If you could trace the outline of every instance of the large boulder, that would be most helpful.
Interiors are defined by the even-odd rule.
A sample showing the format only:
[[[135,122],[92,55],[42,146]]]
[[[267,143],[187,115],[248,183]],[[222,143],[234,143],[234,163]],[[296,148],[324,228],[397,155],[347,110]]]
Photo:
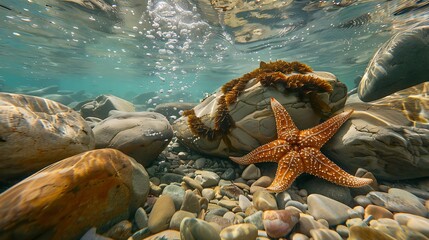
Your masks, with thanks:
[[[100,95],[94,100],[86,103],[81,107],[80,112],[84,118],[90,117],[94,117],[104,119],[108,117],[111,110],[114,110],[126,112],[135,112],[135,108],[132,103],[118,97],[111,95]]]
[[[78,239],[92,227],[105,231],[113,225],[133,215],[137,209],[145,203],[149,190],[149,177],[144,168],[133,159],[115,149],[103,149],[91,151],[74,156],[53,164],[20,182],[0,195],[0,239]]]
[[[429,80],[429,26],[429,22],[426,21],[398,33],[389,40],[379,49],[370,62],[360,83],[358,89],[358,94],[360,99],[366,102],[376,100],[395,92]]]
[[[361,102],[356,95],[352,95],[347,102],[345,109],[354,109],[354,113],[350,118],[325,146],[323,150],[330,158],[352,173],[359,168],[364,168],[372,173],[378,178],[390,180],[409,179],[429,176],[429,111],[428,107],[429,101],[428,95],[429,83],[424,83],[370,103]]]
[[[25,95],[6,93],[0,93],[0,180],[5,180],[27,176],[53,163],[62,159],[94,148],[95,144],[94,136],[91,129],[81,116],[80,114],[65,106],[56,102],[46,99]]]
[[[261,62],[261,67],[239,78],[234,79],[226,84],[212,95],[208,97],[190,111],[185,111],[184,115],[173,124],[178,139],[187,146],[199,152],[224,157],[234,155],[242,155],[261,145],[276,139],[276,125],[270,105],[270,98],[274,97],[286,108],[299,128],[303,129],[315,126],[322,120],[322,116],[329,117],[333,112],[342,108],[346,100],[347,90],[345,85],[337,80],[333,74],[326,72],[314,72],[306,65],[296,62],[289,63],[282,61],[270,63]]]
[[[152,112],[125,112],[113,111],[111,116],[98,123],[93,129],[96,141],[96,148],[114,148],[119,150],[134,158],[140,163],[145,166],[149,166],[165,148],[171,140],[173,136],[173,130],[166,117],[161,114]]]

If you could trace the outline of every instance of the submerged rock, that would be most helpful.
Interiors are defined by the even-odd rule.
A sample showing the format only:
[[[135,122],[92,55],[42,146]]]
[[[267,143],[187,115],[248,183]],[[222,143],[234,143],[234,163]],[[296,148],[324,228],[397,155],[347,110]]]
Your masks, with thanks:
[[[114,149],[104,149],[91,151],[67,158],[51,165],[20,182],[0,195],[0,239],[78,239],[91,227],[101,228],[102,231],[116,223],[129,218],[146,200],[149,190],[149,178],[144,168],[133,159]]]
[[[314,72],[307,66],[298,62],[289,63],[281,61],[271,63],[262,62],[260,67],[252,72],[229,82],[190,111],[185,111],[184,115],[173,124],[178,139],[187,146],[199,152],[212,155],[223,156],[237,155],[241,156],[259,146],[275,139],[276,135],[276,130],[274,117],[270,107],[270,98],[274,97],[286,108],[300,129],[304,129],[317,125],[321,120],[323,115],[329,116],[332,112],[342,108],[346,99],[346,86],[337,80],[333,74],[325,72]]]
[[[364,101],[371,101],[379,99],[397,91],[404,89],[423,82],[428,81],[429,69],[428,70],[429,58],[429,24],[426,22],[396,34],[379,49],[369,64],[363,77],[359,85],[358,90],[359,98]]]
[[[354,172],[359,168],[363,168],[374,174],[377,178],[389,180],[409,179],[429,176],[429,112],[427,107],[429,103],[428,93],[429,83],[425,83],[414,87],[406,89],[371,103],[360,102],[356,95],[352,95],[347,102],[345,108],[355,109],[353,115],[325,145],[323,149],[325,154],[330,158],[350,172]]]
[[[115,148],[134,158],[140,163],[145,166],[149,166],[158,156],[161,153],[171,140],[173,136],[173,130],[167,119],[162,115],[158,113],[148,112],[125,112],[113,111],[111,116],[96,124],[93,130],[95,136],[96,148]]]
[[[80,115],[80,114],[65,106],[50,100],[31,96],[17,94],[1,93],[0,96],[0,180],[5,180],[27,176],[53,163],[62,159],[94,148],[94,137],[91,129]]]
[[[85,118],[90,117],[94,117],[104,119],[108,117],[111,110],[115,110],[125,112],[134,112],[135,108],[133,104],[125,100],[115,96],[111,95],[99,95],[95,100],[85,103],[80,109],[81,114]]]

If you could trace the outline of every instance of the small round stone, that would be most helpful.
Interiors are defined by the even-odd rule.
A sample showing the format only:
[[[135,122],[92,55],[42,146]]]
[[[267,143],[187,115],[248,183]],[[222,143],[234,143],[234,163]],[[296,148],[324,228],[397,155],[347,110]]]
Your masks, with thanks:
[[[245,168],[241,175],[243,179],[248,180],[254,180],[258,179],[261,175],[261,173],[260,169],[253,164],[251,164]]]
[[[259,230],[263,230],[264,229],[262,217],[263,217],[263,211],[258,211],[245,218],[244,221],[246,223],[250,223],[256,226]]]
[[[142,229],[148,226],[148,218],[147,214],[144,209],[140,207],[141,208],[138,208],[135,214],[135,218],[134,219],[136,224],[139,229]]]
[[[185,196],[185,191],[182,187],[175,185],[169,185],[165,187],[162,192],[162,195],[168,195],[173,199],[176,210],[180,209],[181,206],[183,202],[184,194]]]
[[[312,229],[311,231],[310,229],[310,234],[313,240],[343,240],[340,235],[336,232],[332,230],[328,229]]]
[[[240,208],[244,211],[246,211],[247,208],[253,205],[253,204],[246,196],[242,195],[240,195],[239,198],[239,204]]]
[[[190,218],[196,217],[195,216],[195,214],[187,211],[180,210],[176,212],[175,212],[171,219],[169,227],[171,229],[178,230],[180,229],[180,225],[183,219],[187,217]]]
[[[300,217],[299,213],[301,212],[295,208],[290,208],[286,210],[270,210],[264,211],[263,216],[263,222],[264,228],[268,235],[273,238],[278,238],[283,237],[289,233],[298,222]]]
[[[155,233],[168,229],[170,221],[176,210],[175,207],[173,199],[168,195],[161,195],[155,203],[151,212],[148,219],[148,227],[150,231],[150,232]]]
[[[276,210],[278,209],[276,200],[274,196],[272,194],[265,190],[259,190],[253,194],[253,205],[254,205],[256,209],[264,211],[267,210]]]
[[[193,240],[197,239],[214,240],[220,240],[219,234],[213,226],[207,222],[196,218],[186,218],[184,219],[183,219],[180,225],[180,239],[185,240]]]
[[[386,218],[394,219],[393,218],[393,213],[383,207],[378,206],[374,205],[370,204],[372,205],[368,205],[365,209],[364,216],[364,218],[366,218],[371,215],[373,216],[373,219]]]
[[[256,239],[258,236],[258,230],[255,226],[255,225],[247,223],[242,223],[244,224],[239,224],[230,226],[224,229],[220,232],[220,236],[222,240],[249,240]]]
[[[214,199],[215,197],[215,193],[213,189],[209,188],[204,188],[202,191],[202,196],[208,200],[209,200],[209,201]]]

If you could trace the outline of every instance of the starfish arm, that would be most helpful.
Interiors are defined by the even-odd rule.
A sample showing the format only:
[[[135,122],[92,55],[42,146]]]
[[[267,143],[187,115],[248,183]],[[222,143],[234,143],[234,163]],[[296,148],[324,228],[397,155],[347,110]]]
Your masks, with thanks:
[[[298,135],[299,131],[299,130],[294,123],[292,119],[286,110],[276,99],[272,98],[271,99],[271,105],[274,115],[276,121],[277,133],[277,138],[282,139],[290,141],[294,141]]]
[[[308,147],[301,150],[300,153],[301,158],[305,167],[304,172],[308,173],[339,185],[350,187],[360,187],[372,183],[372,179],[355,177],[356,176],[351,175],[343,170],[337,165],[331,161],[323,154],[319,150],[312,148]]]
[[[303,171],[303,167],[301,162],[300,155],[297,151],[290,151],[289,153],[282,157],[279,162],[274,181],[271,184],[267,189],[268,191],[275,192],[280,192],[284,191],[290,187],[293,182]]]
[[[350,117],[353,112],[353,110],[344,112],[335,116],[320,124],[310,129],[304,130],[300,132],[299,140],[302,146],[307,147],[311,147],[319,149],[335,134],[344,122]]]
[[[230,157],[231,160],[239,164],[243,165],[247,165],[255,163],[266,162],[276,162],[285,154],[290,151],[290,146],[287,141],[278,139],[258,147],[246,155],[241,157]]]

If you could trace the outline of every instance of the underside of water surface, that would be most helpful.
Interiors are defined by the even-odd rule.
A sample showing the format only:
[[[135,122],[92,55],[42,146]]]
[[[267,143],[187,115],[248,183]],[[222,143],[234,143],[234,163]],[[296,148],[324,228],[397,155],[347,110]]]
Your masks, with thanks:
[[[183,1],[167,0],[115,0],[93,1],[70,0],[64,1],[48,0],[4,1],[0,2],[0,91],[24,92],[57,84],[62,91],[84,91],[89,96],[94,97],[100,94],[112,94],[129,100],[142,93],[153,94],[155,106],[157,96],[171,102],[180,101],[195,102],[212,92],[226,82],[258,67],[261,60],[267,62],[276,60],[299,61],[310,65],[313,69],[332,72],[351,89],[355,87],[371,58],[381,44],[398,31],[414,24],[427,16],[424,1],[383,1],[361,0],[309,1],[287,0],[283,1],[265,0],[257,1],[187,0]]]

